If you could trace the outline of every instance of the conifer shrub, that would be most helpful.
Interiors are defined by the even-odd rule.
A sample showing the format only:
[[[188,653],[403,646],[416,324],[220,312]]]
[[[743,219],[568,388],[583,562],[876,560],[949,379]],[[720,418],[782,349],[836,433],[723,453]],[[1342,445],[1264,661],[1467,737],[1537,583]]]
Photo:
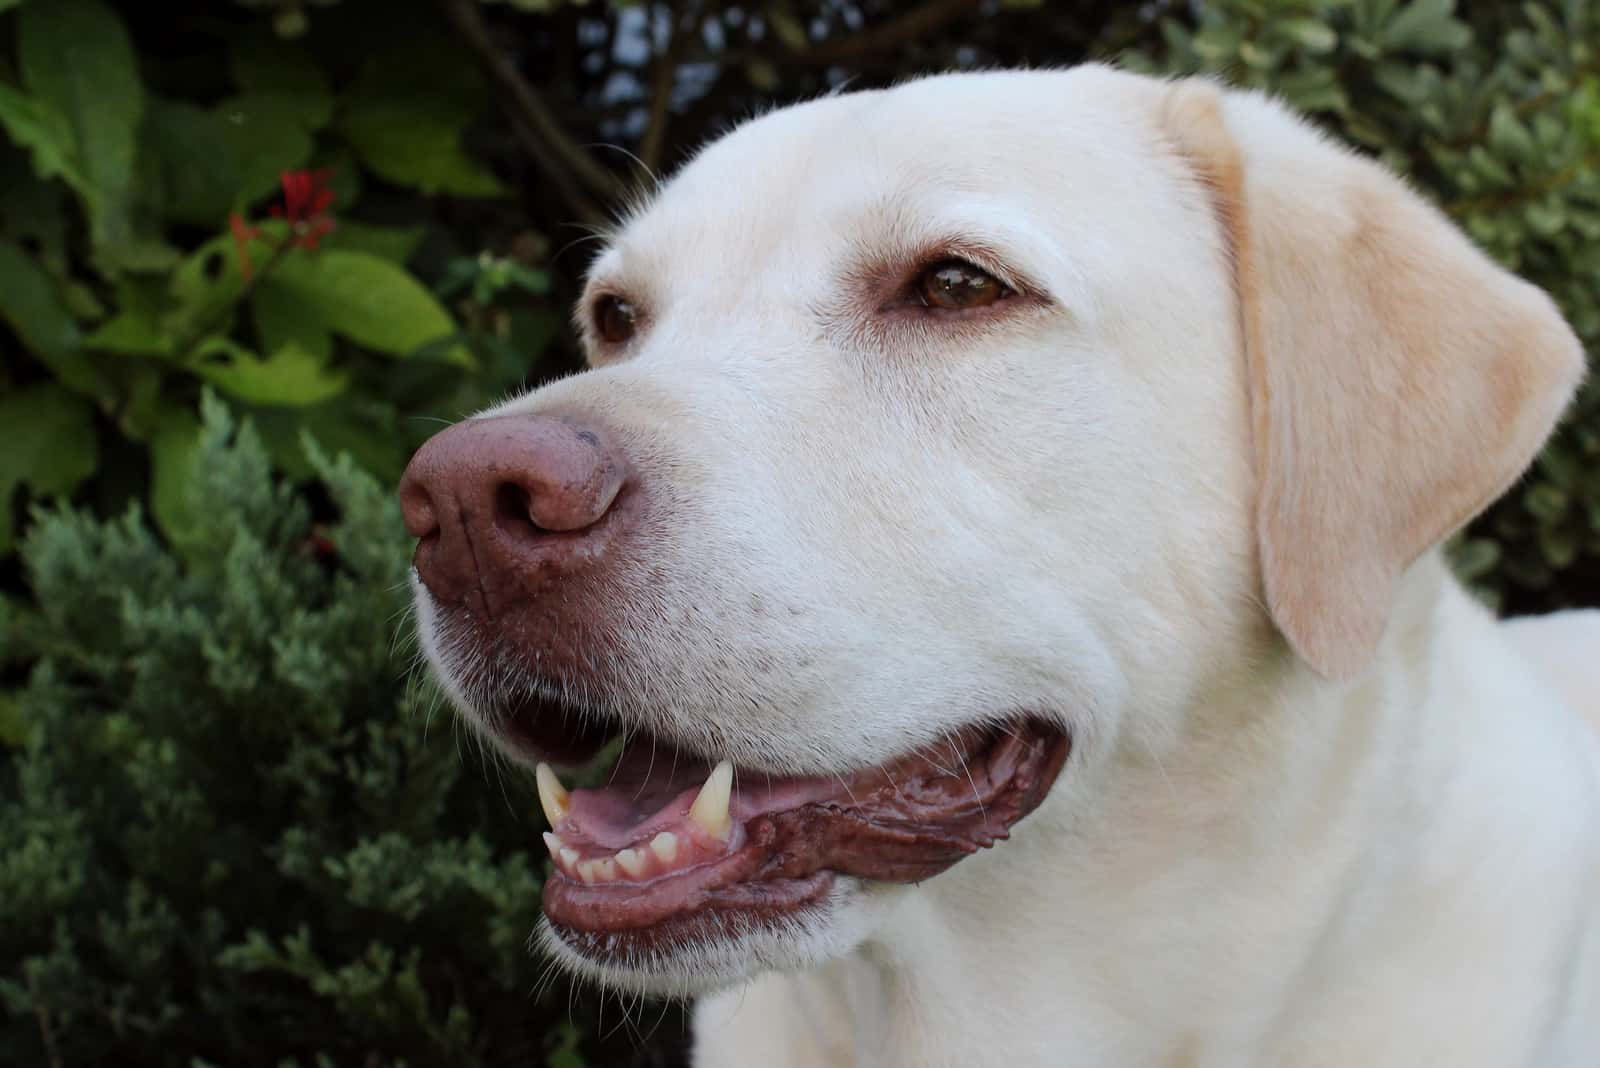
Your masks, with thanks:
[[[311,495],[274,476],[261,438],[214,401],[206,406],[199,460],[185,489],[198,525],[180,554],[160,541],[138,506],[111,520],[64,508],[35,516],[21,551],[32,602],[4,601],[5,657],[28,665],[24,684],[5,697],[0,794],[0,1065],[577,1065],[649,1063],[635,1029],[658,1026],[651,1048],[670,1051],[683,1027],[671,1012],[604,1013],[549,986],[527,944],[537,918],[544,860],[536,800],[518,775],[497,773],[395,646],[405,608],[408,547],[392,493],[345,458],[332,461],[307,441],[308,461],[319,478]]]

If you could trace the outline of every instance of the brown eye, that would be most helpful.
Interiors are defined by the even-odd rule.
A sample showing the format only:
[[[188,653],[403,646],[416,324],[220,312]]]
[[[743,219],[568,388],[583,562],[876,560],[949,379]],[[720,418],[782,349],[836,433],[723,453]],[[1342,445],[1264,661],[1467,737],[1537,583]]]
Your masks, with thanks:
[[[939,262],[925,269],[914,283],[915,292],[923,305],[950,310],[970,309],[990,305],[1012,294],[1012,290],[993,276],[967,262],[953,259]]]
[[[593,310],[594,326],[601,339],[610,344],[620,344],[630,339],[636,330],[637,316],[634,306],[629,302],[614,296],[604,296],[597,301]]]

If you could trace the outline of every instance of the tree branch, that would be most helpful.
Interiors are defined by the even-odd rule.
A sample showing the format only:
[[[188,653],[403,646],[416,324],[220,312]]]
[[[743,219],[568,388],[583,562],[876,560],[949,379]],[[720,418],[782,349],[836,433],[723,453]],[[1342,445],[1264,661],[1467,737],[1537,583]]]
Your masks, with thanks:
[[[669,4],[669,33],[664,47],[656,57],[652,78],[652,96],[647,127],[640,144],[639,156],[647,171],[653,176],[658,170],[665,141],[666,130],[669,122],[671,97],[675,84],[679,56],[686,26],[696,21],[694,13],[681,13],[675,4]]]
[[[585,222],[604,223],[606,216],[593,198],[607,206],[624,195],[624,184],[568,136],[534,87],[521,74],[513,62],[495,43],[478,9],[478,0],[439,0],[442,10],[465,42],[475,53],[513,119],[513,126],[536,164]]]
[[[837,35],[794,54],[793,60],[814,64],[831,64],[873,53],[893,49],[931,32],[964,15],[978,13],[982,0],[930,0],[925,3],[876,27],[856,33]]]
[[[63,1061],[56,1042],[47,1007],[42,1002],[35,974],[30,970],[26,970],[26,977],[30,998],[46,1056],[46,1063],[52,1068],[63,1068]]]

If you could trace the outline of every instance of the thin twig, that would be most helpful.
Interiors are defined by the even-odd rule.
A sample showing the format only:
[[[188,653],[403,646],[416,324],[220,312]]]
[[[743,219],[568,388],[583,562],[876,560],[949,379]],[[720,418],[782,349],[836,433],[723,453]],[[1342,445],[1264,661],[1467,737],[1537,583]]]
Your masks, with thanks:
[[[603,204],[616,203],[624,194],[623,182],[592,158],[566,134],[541,96],[522,75],[512,60],[495,43],[479,11],[479,0],[439,0],[443,12],[475,54],[513,117],[513,127],[535,162],[585,222],[604,223],[605,215],[594,202],[595,197]]]
[[[27,971],[27,983],[31,1001],[37,1021],[48,1065],[52,1068],[63,1068],[64,1063],[55,1040],[54,1031],[49,1018],[49,1011],[41,1001],[36,976],[32,971]]]
[[[872,53],[890,51],[965,15],[978,12],[982,0],[930,0],[925,3],[874,28],[855,33],[840,34],[796,53],[793,59],[814,64],[830,64]]]
[[[654,176],[658,171],[670,116],[671,95],[675,84],[681,44],[685,35],[683,31],[697,19],[696,14],[680,12],[676,4],[668,4],[669,27],[667,41],[656,57],[653,73],[652,96],[648,124],[639,149],[639,157],[650,175]]]

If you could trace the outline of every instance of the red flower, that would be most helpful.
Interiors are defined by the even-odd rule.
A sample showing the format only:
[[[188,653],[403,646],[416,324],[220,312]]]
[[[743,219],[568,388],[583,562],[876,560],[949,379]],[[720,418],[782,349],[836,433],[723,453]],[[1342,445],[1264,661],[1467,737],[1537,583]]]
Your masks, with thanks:
[[[280,180],[284,196],[284,207],[273,206],[272,212],[275,217],[287,218],[291,229],[291,239],[295,244],[308,249],[316,248],[321,237],[334,229],[336,224],[329,211],[335,198],[334,191],[326,185],[332,173],[331,169],[325,168],[317,170],[298,170],[282,172]]]

